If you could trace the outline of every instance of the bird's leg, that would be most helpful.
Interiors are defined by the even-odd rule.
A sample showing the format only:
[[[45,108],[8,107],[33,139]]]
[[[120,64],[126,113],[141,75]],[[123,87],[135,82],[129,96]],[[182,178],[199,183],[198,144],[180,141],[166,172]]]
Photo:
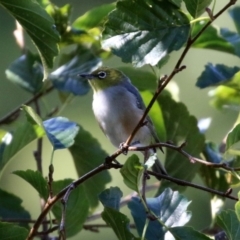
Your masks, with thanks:
[[[125,145],[125,142],[121,143],[120,142],[119,148],[124,151],[122,153],[125,155],[127,155],[128,151],[128,148],[129,146]],[[139,142],[141,141],[134,141],[134,142],[129,145],[132,146],[133,146],[141,143]]]

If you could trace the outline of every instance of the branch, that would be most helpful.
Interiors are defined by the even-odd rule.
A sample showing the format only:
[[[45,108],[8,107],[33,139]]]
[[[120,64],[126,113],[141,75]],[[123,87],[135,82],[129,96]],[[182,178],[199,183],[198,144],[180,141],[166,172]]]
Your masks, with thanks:
[[[138,130],[140,129],[144,122],[147,115],[160,94],[165,88],[172,78],[179,72],[185,69],[186,67],[185,65],[181,66],[184,59],[189,50],[193,44],[207,28],[216,19],[225,11],[231,6],[235,4],[237,0],[230,0],[228,4],[227,4],[216,14],[211,17],[213,18],[209,20],[198,33],[192,40],[190,36],[189,38],[186,45],[186,46],[175,66],[170,75],[164,78],[164,80],[157,89],[151,100],[146,108],[144,113],[142,117],[133,131],[126,141],[124,145],[126,151],[132,141]]]
[[[53,198],[49,198],[46,203],[42,211],[37,220],[31,229],[27,238],[27,240],[33,239],[37,234],[37,231],[41,224],[45,218],[47,214],[55,203],[61,199],[66,193],[69,189],[70,187],[74,187],[75,188],[88,179],[97,174],[105,170],[107,170],[111,168],[119,168],[119,164],[115,164],[111,163],[107,158],[106,162],[100,165],[91,171],[87,173],[72,183],[61,191],[55,196]]]
[[[55,88],[52,86],[50,87],[44,91],[41,92],[35,95],[31,98],[23,103],[12,111],[6,115],[2,118],[0,120],[0,125],[2,124],[6,124],[11,122],[18,118],[20,111],[22,105],[28,105],[32,103],[41,97],[52,91]]]

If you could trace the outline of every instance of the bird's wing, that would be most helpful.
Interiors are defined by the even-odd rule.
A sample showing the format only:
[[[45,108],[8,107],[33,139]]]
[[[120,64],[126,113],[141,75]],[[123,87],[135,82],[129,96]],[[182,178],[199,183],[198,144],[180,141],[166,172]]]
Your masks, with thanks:
[[[130,82],[125,82],[124,85],[125,88],[134,95],[136,99],[136,103],[138,108],[144,111],[146,108],[142,98],[139,92],[136,87],[135,87],[131,84],[128,83]],[[154,139],[156,143],[158,143],[160,142],[155,129],[152,121],[148,115],[146,118],[147,122],[147,126],[148,126]]]

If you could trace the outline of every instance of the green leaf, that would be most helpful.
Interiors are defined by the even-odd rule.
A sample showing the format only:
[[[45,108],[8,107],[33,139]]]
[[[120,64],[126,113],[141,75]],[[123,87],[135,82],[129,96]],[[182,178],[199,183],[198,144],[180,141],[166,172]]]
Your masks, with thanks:
[[[29,169],[29,170],[24,171],[22,170],[14,171],[13,173],[28,182],[31,186],[35,188],[35,190],[39,193],[40,197],[44,198],[46,201],[48,197],[48,188],[46,179],[43,178],[42,174],[38,171],[34,171]]]
[[[17,0],[0,0],[0,4],[7,9],[10,14],[19,22],[29,35],[36,46],[40,54],[45,70],[46,71],[47,67],[53,67],[53,59],[58,53],[58,49],[57,44],[59,41],[59,37],[58,33],[55,28],[54,21],[46,12],[36,1],[28,0],[21,1]],[[46,78],[46,72],[45,76]]]
[[[157,65],[160,60],[166,56],[166,55],[174,50],[178,50],[186,43],[189,33],[190,27],[188,17],[173,4],[165,1],[151,0],[146,1],[144,0],[126,0],[117,2],[116,9],[109,14],[107,23],[105,25],[105,29],[103,33],[103,42],[102,44],[103,48],[110,48],[114,54],[120,57],[123,62],[131,62],[135,67],[140,67],[146,64]]]
[[[197,124],[197,119],[193,116],[190,115],[185,105],[179,102],[175,102],[170,96],[162,94],[158,99],[158,102],[161,107],[167,135],[167,140],[168,140],[174,143],[174,145],[180,145],[185,142],[188,144],[182,149],[191,155],[195,157],[199,157],[199,155],[202,151],[204,146],[204,135],[200,133]],[[198,170],[200,166],[196,164],[191,163],[188,159],[177,152],[171,149],[167,148],[166,152],[165,165],[166,170],[170,176],[187,181],[191,181],[194,177]],[[166,187],[170,187],[174,189],[182,190],[186,187],[181,186],[177,186],[168,181],[163,181],[161,185],[160,189],[165,189]]]
[[[79,177],[80,177],[92,170],[96,167],[103,163],[105,159],[108,155],[101,147],[99,143],[90,133],[85,130],[80,125],[80,129],[75,139],[74,145],[69,148],[71,154],[72,154],[75,166]],[[98,195],[104,190],[107,183],[111,181],[110,175],[108,171],[105,171],[94,176],[89,179],[82,184],[87,195],[91,208],[95,208],[98,204]]]
[[[66,204],[66,214],[65,225],[66,233],[67,237],[70,237],[74,235],[79,232],[82,228],[85,222],[89,212],[89,204],[86,193],[83,186],[82,185],[72,190],[72,191],[70,195]],[[55,194],[59,193],[60,191],[73,182],[73,180],[71,179],[63,179],[65,180],[61,180],[53,182],[52,187],[54,195]],[[62,211],[62,204],[59,202],[53,206],[52,211],[54,215],[58,220],[59,222],[61,221]]]
[[[38,125],[38,126],[42,127],[43,131],[44,130],[42,120],[40,117],[35,111],[32,107],[25,105],[23,105],[22,108],[23,111],[25,112],[27,120],[28,120],[28,122],[34,125]]]
[[[6,71],[6,75],[9,80],[18,85],[24,89],[34,94],[38,93],[42,88],[43,86],[43,72],[42,65],[41,63],[38,55],[35,55],[29,51],[26,52],[26,53],[17,59],[10,65]]]
[[[28,235],[28,231],[27,229],[16,225],[11,223],[0,222],[0,232],[1,240],[24,240],[26,239]]]
[[[236,50],[232,44],[223,38],[220,34],[219,27],[212,25],[210,25],[199,37],[193,44],[192,47],[210,49],[221,51],[223,52],[232,54],[236,54]],[[207,22],[206,20],[202,20],[195,23],[192,32],[192,36],[195,36],[202,28]]]
[[[193,18],[197,18],[198,17],[204,13],[206,8],[211,4],[212,0],[183,0],[185,3],[186,7],[188,11],[191,15]]]
[[[32,218],[31,217],[28,211],[25,210],[22,205],[22,199],[21,199],[17,196],[4,190],[0,189],[0,215],[1,219],[20,219],[29,220]],[[28,227],[28,224],[24,224],[23,222],[22,226],[27,227]],[[2,240],[2,234],[0,234],[1,238]]]
[[[137,192],[139,192],[139,189],[138,189],[142,174],[143,174],[144,169],[142,165],[140,163],[139,159],[137,155],[133,154],[134,155],[130,156],[124,164],[120,171],[121,175],[122,174],[124,182],[129,188]]]
[[[239,105],[240,99],[239,89],[237,89],[227,86],[218,86],[218,87],[214,89],[209,92],[209,96],[211,97],[211,102],[210,100],[211,105],[212,105],[218,109],[220,109],[227,106],[230,107],[234,108],[237,107],[237,111],[239,109]]]
[[[43,125],[49,140],[53,146],[54,150],[61,149],[69,148],[70,147],[74,144],[74,140],[79,130],[79,126],[74,122],[71,121],[64,117],[56,117],[47,120],[43,122]]]
[[[30,123],[25,121],[26,122],[21,123],[13,133],[11,132],[7,132],[1,140],[0,143],[0,169],[2,170],[5,165],[10,161],[12,157],[27,145],[35,139],[43,137],[45,134],[45,132],[42,127],[38,126],[39,125],[34,125]]]
[[[117,236],[118,239],[121,240],[129,240],[129,239],[133,240],[137,240],[138,238],[135,237],[129,230],[129,219],[125,215],[114,209],[107,207],[105,207],[104,210],[101,215],[102,215],[103,220],[111,227]]]
[[[102,26],[105,19],[108,14],[108,13],[114,9],[116,4],[114,3],[110,3],[108,4],[103,4],[95,8],[94,8],[87,12],[86,13],[75,20],[72,25],[75,28],[84,30],[88,30],[95,27]]]
[[[156,220],[154,221],[150,221],[146,232],[146,239],[156,240],[159,239],[164,239],[164,236],[168,229],[165,226],[169,227],[182,226],[186,224],[191,218],[191,213],[187,211],[187,208],[190,203],[185,197],[177,192],[173,192],[170,188],[166,188],[161,194],[161,195],[155,198],[147,198],[147,206],[163,224]],[[143,235],[142,234],[148,215],[142,203],[139,198],[133,197],[128,204],[128,208],[129,207],[138,231],[139,235]]]
[[[227,137],[226,144],[226,150],[227,150],[235,144],[240,141],[240,124],[238,124],[234,127],[235,128],[231,130]]]
[[[122,191],[117,187],[109,187],[111,188],[107,189],[100,193],[99,198],[99,199],[104,206],[105,207],[112,208],[119,211],[120,206],[120,202],[121,198],[123,195]]]
[[[210,238],[207,236],[197,231],[190,227],[173,227],[175,228],[170,228],[169,230],[173,236],[174,236],[176,240],[193,240],[191,239],[198,240],[210,240],[213,238]]]
[[[228,211],[222,211],[217,217],[216,222],[226,233],[228,238],[226,239],[233,240],[240,239],[240,225],[239,221],[235,212],[231,210],[226,210]]]
[[[155,91],[157,85],[156,82],[156,76],[152,73],[147,71],[139,70],[141,69],[136,69],[132,67],[119,67],[118,69],[124,73],[131,81],[133,85],[137,87],[140,91],[149,90]]]
[[[152,121],[153,121],[153,125],[155,126],[155,129],[159,138],[162,142],[166,141],[166,135],[167,135],[164,122],[163,115],[161,108],[157,102],[155,102],[150,110],[149,115]],[[153,96],[153,94],[149,91],[141,91],[141,95],[146,106],[148,105],[151,100]]]
[[[239,221],[240,221],[240,202],[239,199],[235,205],[235,212]],[[239,191],[238,194],[238,200],[240,196],[240,195]]]

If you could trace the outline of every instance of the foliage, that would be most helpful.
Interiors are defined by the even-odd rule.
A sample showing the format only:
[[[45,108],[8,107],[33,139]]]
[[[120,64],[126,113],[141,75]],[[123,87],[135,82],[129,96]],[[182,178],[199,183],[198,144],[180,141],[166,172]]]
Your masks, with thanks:
[[[179,100],[169,88],[173,78],[181,71],[188,71],[197,63],[197,58],[186,70],[183,61],[188,52],[195,48],[205,51],[215,50],[217,54],[229,54],[240,60],[240,12],[239,1],[229,0],[222,7],[218,7],[219,2],[208,0],[121,0],[111,3],[99,5],[80,15],[72,21],[71,11],[73,6],[69,3],[64,6],[58,6],[49,0],[0,0],[0,4],[19,24],[15,32],[16,41],[22,52],[9,66],[5,71],[7,80],[31,94],[31,98],[15,110],[9,109],[7,116],[0,119],[0,173],[4,175],[6,171],[6,165],[11,163],[25,151],[32,151],[38,168],[19,169],[13,172],[12,179],[15,186],[17,179],[24,181],[41,201],[33,202],[34,208],[41,210],[36,219],[32,218],[31,207],[21,203],[25,200],[5,189],[0,188],[0,239],[32,239],[36,237],[52,239],[58,234],[60,239],[65,239],[82,234],[84,229],[97,233],[102,226],[109,226],[118,239],[168,239],[197,239],[201,240],[215,238],[222,234],[230,239],[239,239],[239,221],[240,217],[239,200],[232,192],[232,187],[239,187],[239,167],[240,118],[236,119],[234,126],[228,126],[226,137],[215,142],[207,139],[206,130],[199,127],[197,117],[192,115],[185,104]],[[145,113],[150,116],[160,140],[153,146],[121,145],[115,153],[105,151],[105,142],[99,142],[93,131],[87,131],[85,125],[69,120],[66,116],[62,116],[62,108],[69,107],[73,98],[81,98],[89,92],[90,88],[88,81],[79,75],[83,73],[88,74],[107,62],[112,65],[113,55],[125,63],[130,63],[133,67],[125,65],[117,68],[125,73],[139,90],[146,106]],[[233,66],[228,66],[220,62],[212,64],[211,59],[206,59],[205,67],[196,79],[197,91],[211,87],[211,105],[220,110],[227,107],[233,111],[240,109],[240,67],[238,62]],[[212,209],[212,217],[209,221],[209,226],[204,232],[192,223],[199,217],[191,204],[193,196],[186,197],[186,191],[191,185],[198,193],[199,199],[193,200],[195,204],[202,208],[201,191],[209,192],[209,199],[204,199]],[[133,151],[141,151],[165,147],[159,158],[165,160],[164,166],[168,175],[159,174],[153,166],[153,172],[148,169],[149,162],[158,161],[157,154],[152,154],[144,165],[140,155],[133,154],[122,164],[115,158]],[[73,181],[73,176],[56,180],[58,173],[55,163],[61,161],[63,167],[67,168],[67,163],[56,157],[55,153],[64,150],[68,153],[68,157],[73,163],[78,179]],[[228,12],[236,30],[232,30],[214,25],[214,20]],[[117,185],[112,180],[111,175],[115,177],[115,172],[120,175],[121,186],[106,188],[106,185]],[[45,160],[43,153],[47,144],[52,148],[50,163]],[[233,200],[232,209],[223,209],[226,198]],[[30,37],[37,51],[32,50],[25,38],[26,34]],[[170,68],[168,74],[160,77],[164,65]],[[90,224],[96,218],[101,218],[106,224]],[[139,128],[149,123],[143,117],[139,123]],[[135,192],[125,197],[124,187]],[[85,113],[80,106],[77,110],[80,119]],[[96,211],[100,201],[103,207],[100,215]],[[149,180],[152,175],[157,177],[159,184]],[[50,99],[54,99],[59,98],[58,106]],[[204,186],[198,186],[196,179],[201,181]],[[49,172],[44,173],[46,161]],[[174,51],[180,52],[176,60]],[[122,205],[127,205],[128,209],[123,210]],[[154,189],[154,193],[148,193],[149,189]],[[216,202],[221,202],[222,206],[216,206]],[[148,65],[153,71],[146,71]],[[43,232],[38,228],[43,225]]]

